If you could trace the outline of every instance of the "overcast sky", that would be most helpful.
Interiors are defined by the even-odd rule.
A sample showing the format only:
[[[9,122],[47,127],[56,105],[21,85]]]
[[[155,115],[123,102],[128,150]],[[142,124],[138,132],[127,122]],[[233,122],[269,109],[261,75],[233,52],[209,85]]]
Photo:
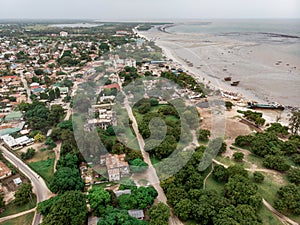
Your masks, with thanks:
[[[194,19],[217,18],[300,18],[300,0],[0,0],[0,19],[15,18],[52,19],[88,19],[111,20],[140,20],[181,19],[185,18]]]

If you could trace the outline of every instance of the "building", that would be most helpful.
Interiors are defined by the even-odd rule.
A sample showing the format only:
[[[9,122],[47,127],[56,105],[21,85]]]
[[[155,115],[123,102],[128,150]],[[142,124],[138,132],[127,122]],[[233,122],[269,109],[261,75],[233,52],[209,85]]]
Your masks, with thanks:
[[[135,219],[143,220],[144,218],[144,214],[143,210],[133,209],[135,210],[128,210],[128,214],[131,216],[137,218]]]
[[[67,37],[68,36],[68,32],[62,31],[60,33],[61,38],[62,37]]]
[[[114,192],[116,196],[117,197],[118,197],[124,194],[131,194],[131,190],[129,189],[125,189],[127,190],[118,190],[114,191]]]
[[[130,171],[129,165],[128,162],[125,161],[125,154],[118,155],[116,154],[108,154],[100,156],[100,164],[102,165],[106,165],[107,172],[109,181],[119,181],[121,178],[126,176],[129,175]]]
[[[12,175],[12,171],[8,168],[6,164],[4,164],[1,160],[0,163],[0,180],[4,179]]]
[[[5,146],[11,149],[16,149],[24,147],[34,143],[34,139],[26,136],[24,136],[17,138],[16,139],[9,135],[5,135],[0,138],[3,140]]]
[[[16,186],[20,186],[22,183],[22,181],[20,177],[13,179],[13,181]]]

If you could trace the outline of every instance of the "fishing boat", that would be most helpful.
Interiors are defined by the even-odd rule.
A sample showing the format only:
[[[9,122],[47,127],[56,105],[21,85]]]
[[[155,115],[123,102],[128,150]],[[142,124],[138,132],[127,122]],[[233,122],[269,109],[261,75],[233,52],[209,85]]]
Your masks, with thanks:
[[[233,81],[235,82],[231,82],[231,86],[239,86],[237,85],[241,82],[239,81]]]
[[[248,108],[255,109],[270,109],[283,110],[286,108],[282,105],[277,103],[265,104],[261,104],[250,102],[248,102]]]
[[[224,80],[227,81],[231,81],[232,77],[225,77]]]

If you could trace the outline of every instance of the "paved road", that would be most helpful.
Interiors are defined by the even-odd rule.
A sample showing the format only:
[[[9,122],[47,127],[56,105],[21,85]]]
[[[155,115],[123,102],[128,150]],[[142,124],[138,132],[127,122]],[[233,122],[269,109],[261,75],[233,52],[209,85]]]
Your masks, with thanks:
[[[13,165],[18,169],[26,176],[29,178],[33,187],[33,192],[36,194],[37,198],[37,203],[41,202],[47,199],[52,196],[52,194],[48,188],[44,180],[27,165],[20,159],[8,150],[2,146],[0,146],[1,151],[3,152],[3,156]],[[42,217],[39,213],[35,213],[34,219],[32,225],[38,225],[41,221]]]

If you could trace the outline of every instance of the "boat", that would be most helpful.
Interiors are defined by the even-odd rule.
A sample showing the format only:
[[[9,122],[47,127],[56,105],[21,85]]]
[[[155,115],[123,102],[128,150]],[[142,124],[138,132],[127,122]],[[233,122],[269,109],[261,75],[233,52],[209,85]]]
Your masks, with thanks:
[[[227,81],[231,81],[232,77],[225,77],[224,80]]]
[[[248,106],[247,107],[251,109],[272,109],[283,110],[286,108],[282,105],[277,103],[265,104],[261,104],[250,102],[248,102]]]
[[[231,86],[239,86],[237,85],[241,82],[239,81],[233,81],[235,82],[231,82]]]

